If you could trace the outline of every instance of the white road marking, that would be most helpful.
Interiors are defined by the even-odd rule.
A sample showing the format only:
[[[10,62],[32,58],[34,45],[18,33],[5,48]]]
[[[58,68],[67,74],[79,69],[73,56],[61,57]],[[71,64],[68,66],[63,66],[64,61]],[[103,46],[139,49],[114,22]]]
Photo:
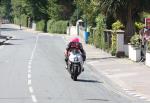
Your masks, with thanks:
[[[32,99],[33,102],[36,103],[37,103],[37,100],[35,95],[31,95]]]
[[[28,73],[31,73],[31,69],[28,68]]]
[[[31,65],[28,65],[28,69],[31,69]]]
[[[32,51],[31,56],[28,63],[28,84],[29,88],[28,86],[29,90],[29,91],[31,95],[32,101],[35,103],[37,103],[37,99],[35,95],[34,94],[34,90],[32,86],[32,82],[31,84],[32,80],[31,79],[32,75],[31,74],[32,70],[31,72],[32,65],[31,67],[34,56],[37,46],[39,35],[37,35],[35,45]]]
[[[31,80],[29,78],[28,82],[28,85],[31,85]]]
[[[31,75],[32,74],[28,73],[28,79],[31,79]]]
[[[33,86],[29,86],[29,91],[32,95],[34,91],[32,87]]]
[[[31,62],[29,61],[28,65],[31,65]]]
[[[138,98],[142,99],[148,99],[146,97],[142,96]]]
[[[107,76],[112,77],[126,77],[138,75],[138,73],[118,73],[120,74],[115,74],[111,75],[113,74]]]
[[[141,97],[141,95],[137,94],[133,95],[136,97]]]
[[[145,100],[149,102],[150,102],[150,99]]]
[[[33,60],[34,54],[36,49],[39,36],[37,36],[35,45],[31,55],[30,60]]]
[[[29,61],[30,62],[32,62],[31,58]]]
[[[124,89],[124,90],[127,94],[132,95],[135,97],[140,98],[138,99],[144,100],[150,102],[150,99],[149,99],[146,97],[140,94],[133,92],[133,91],[128,89]]]
[[[127,93],[131,95],[136,95],[136,93],[132,92]]]

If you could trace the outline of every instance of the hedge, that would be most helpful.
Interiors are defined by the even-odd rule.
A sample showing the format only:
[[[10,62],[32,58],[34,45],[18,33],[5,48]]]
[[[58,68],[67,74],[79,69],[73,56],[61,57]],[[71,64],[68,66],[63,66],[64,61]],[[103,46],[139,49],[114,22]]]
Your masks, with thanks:
[[[37,21],[36,24],[36,30],[40,31],[44,31],[45,29],[45,21],[43,20],[39,21]]]
[[[27,15],[21,15],[21,20],[22,26],[28,27],[26,26],[28,26],[27,23],[28,22]]]
[[[20,23],[20,19],[18,17],[14,17],[14,24],[15,24],[19,25]]]
[[[47,31],[51,33],[54,33],[65,34],[67,29],[67,21],[60,20],[58,21],[53,20],[49,20],[47,24]]]
[[[21,17],[16,17],[18,16],[14,17],[14,23],[18,25],[20,25],[21,22],[21,25],[27,27],[27,21],[28,23],[27,19],[27,15],[21,15]]]
[[[51,33],[52,31],[52,25],[54,25],[55,20],[49,20],[47,23],[47,32]]]

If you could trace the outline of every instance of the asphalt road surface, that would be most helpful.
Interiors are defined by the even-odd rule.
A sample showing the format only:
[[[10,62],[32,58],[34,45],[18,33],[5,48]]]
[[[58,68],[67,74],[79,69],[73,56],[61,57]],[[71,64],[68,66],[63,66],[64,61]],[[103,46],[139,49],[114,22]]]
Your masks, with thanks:
[[[2,30],[2,34],[5,35],[13,36],[13,39],[8,41],[2,46],[0,46],[0,103],[144,103],[144,101],[141,101],[136,98],[128,96],[124,93],[116,86],[100,74],[98,74],[89,66],[85,64],[85,71],[79,76],[78,81],[74,81],[71,79],[69,74],[65,68],[64,56],[64,52],[66,44],[65,40],[63,35],[43,35],[43,33],[27,32],[23,30],[19,30],[14,28],[10,25],[2,25],[3,29]]]

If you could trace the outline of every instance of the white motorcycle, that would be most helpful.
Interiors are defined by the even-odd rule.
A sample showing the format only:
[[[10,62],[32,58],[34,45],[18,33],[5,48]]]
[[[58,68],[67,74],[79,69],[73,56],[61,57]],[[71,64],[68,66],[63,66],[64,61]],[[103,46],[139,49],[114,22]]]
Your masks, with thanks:
[[[75,82],[77,79],[77,78],[81,73],[84,69],[83,68],[83,63],[82,52],[81,54],[80,50],[74,49],[70,51],[69,56],[68,62],[67,65],[68,63],[67,68],[68,70],[71,75],[71,77]]]

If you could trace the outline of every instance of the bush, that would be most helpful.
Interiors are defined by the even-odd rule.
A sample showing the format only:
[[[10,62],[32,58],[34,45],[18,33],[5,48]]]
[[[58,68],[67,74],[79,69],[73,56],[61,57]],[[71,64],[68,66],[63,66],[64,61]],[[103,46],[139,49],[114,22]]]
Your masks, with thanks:
[[[27,27],[27,21],[28,23],[27,19],[27,15],[23,15],[25,14],[21,15],[20,17],[15,16],[17,17],[14,17],[14,23],[18,25],[20,25],[21,22],[21,25]]]
[[[116,22],[112,24],[112,28],[114,31],[113,30],[111,41],[112,39],[111,48],[111,53],[112,55],[116,55],[116,49],[117,51],[116,44],[117,46],[116,41],[117,37],[116,33],[117,35],[116,30],[124,29],[124,25],[118,20]]]
[[[135,47],[139,48],[140,46],[140,34],[139,36],[136,32],[135,35],[132,36],[130,40],[132,46],[133,45]]]
[[[64,21],[62,20],[58,21],[50,20],[47,25],[48,25],[48,32],[52,33],[56,33],[65,34],[67,29],[67,25],[68,21]]]
[[[95,35],[94,31],[95,33],[95,28],[89,28],[89,34],[90,34],[88,38],[88,43],[90,44],[94,44],[94,33]]]
[[[54,25],[55,20],[49,20],[47,23],[47,31],[51,33],[52,31],[52,25]]]
[[[115,30],[124,29],[124,25],[118,20],[116,22],[112,24],[112,29]]]
[[[21,15],[21,25],[27,27],[27,21],[28,23],[27,15]]]
[[[40,31],[44,31],[45,27],[45,21],[43,20],[36,22],[36,30]]]
[[[105,29],[104,16],[103,15],[99,15],[96,19],[96,29],[94,35],[94,45],[98,48],[105,49],[104,35],[104,27]]]
[[[137,32],[139,32],[139,30],[141,30],[144,26],[144,24],[140,22],[135,22],[135,27]]]
[[[15,16],[17,17],[14,17],[14,24],[20,25],[20,21],[19,17]]]
[[[112,36],[111,40],[112,38],[111,49],[111,53],[113,56],[116,55],[116,49],[117,51],[116,44],[117,46],[116,42],[117,36],[116,37],[116,32],[114,32],[113,31]]]

